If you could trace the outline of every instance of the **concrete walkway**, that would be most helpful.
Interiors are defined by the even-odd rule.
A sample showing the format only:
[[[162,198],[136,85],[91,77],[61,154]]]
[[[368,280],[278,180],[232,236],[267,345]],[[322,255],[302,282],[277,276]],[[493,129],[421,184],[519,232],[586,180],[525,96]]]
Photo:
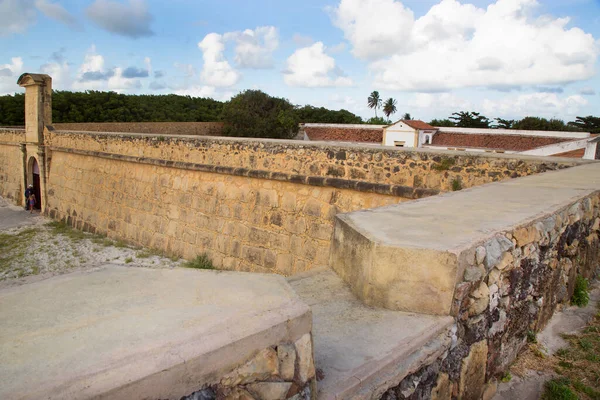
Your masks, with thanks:
[[[0,399],[177,399],[201,389],[201,385],[221,376],[256,352],[283,342],[292,342],[311,330],[311,310],[300,301],[282,276],[183,269],[156,269],[130,268],[108,265],[92,271],[74,273],[0,291]]]
[[[450,330],[454,322],[452,317],[439,317],[377,309],[366,306],[353,295],[347,285],[331,269],[319,269],[287,279],[301,299],[311,307],[314,321],[313,332],[316,365],[322,374],[318,384],[318,400],[349,399],[377,399],[390,387],[396,386],[403,378],[438,358],[450,345]]]
[[[27,225],[33,225],[38,223],[44,218],[40,216],[39,211],[35,211],[32,215],[22,207],[12,205],[6,200],[0,197],[0,231]]]

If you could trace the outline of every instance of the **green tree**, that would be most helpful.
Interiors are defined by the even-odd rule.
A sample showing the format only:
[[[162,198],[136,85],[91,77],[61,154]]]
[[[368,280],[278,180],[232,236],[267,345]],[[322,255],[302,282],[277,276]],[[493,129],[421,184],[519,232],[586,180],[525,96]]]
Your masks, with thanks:
[[[411,120],[412,118],[410,113],[406,113],[404,114],[402,119],[405,120]]]
[[[386,118],[380,117],[372,117],[365,122],[366,124],[377,125],[387,125],[391,123],[391,121],[384,119]]]
[[[476,112],[469,112],[462,111],[453,113],[451,117],[449,117],[450,120],[454,120],[457,127],[470,128],[489,128],[490,124],[490,121],[487,117],[483,116]]]
[[[508,120],[500,118],[496,118],[497,123],[495,127],[495,128],[502,129],[511,129],[515,123],[515,120]]]
[[[323,107],[316,107],[308,105],[296,108],[299,120],[304,123],[328,123],[351,124],[359,124],[363,123],[362,118],[344,109],[336,111],[327,109]]]
[[[563,120],[557,119],[547,119],[539,117],[533,117],[529,116],[522,119],[514,123],[511,129],[524,130],[554,131],[576,131],[580,129],[572,126],[567,125]]]
[[[596,133],[600,133],[600,117],[589,116],[585,117],[580,117],[576,117],[576,121],[572,121],[568,123],[568,126],[581,130],[585,132]]]
[[[434,119],[429,123],[431,126],[438,127],[455,127],[456,125],[454,122],[448,119]]]
[[[224,107],[222,113],[222,119],[226,124],[223,133],[228,136],[279,138],[285,139],[294,137],[299,129],[299,119],[294,106],[286,99],[273,97],[259,90],[246,90],[232,98]]]
[[[374,109],[375,111],[375,118],[377,118],[377,109],[381,107],[382,103],[380,96],[378,91],[373,91],[368,98],[368,107]]]
[[[394,98],[390,98],[384,103],[383,107],[383,111],[387,118],[389,119],[390,115],[394,114],[397,110],[396,106],[397,102]]]

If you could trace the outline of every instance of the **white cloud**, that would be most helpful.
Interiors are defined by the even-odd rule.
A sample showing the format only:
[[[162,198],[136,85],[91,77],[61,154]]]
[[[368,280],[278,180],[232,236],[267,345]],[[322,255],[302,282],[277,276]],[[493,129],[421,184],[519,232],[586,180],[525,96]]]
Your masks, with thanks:
[[[107,86],[108,89],[121,93],[126,91],[129,92],[138,90],[142,88],[142,85],[139,79],[125,77],[123,73],[123,69],[117,66],[114,70],[114,74],[108,79]]]
[[[41,66],[40,69],[41,72],[48,75],[52,77],[52,88],[56,90],[70,90],[72,83],[71,72],[69,66],[67,62],[51,62]]]
[[[19,90],[19,88],[16,82],[18,78],[23,71],[23,62],[21,57],[15,57],[11,59],[11,63],[0,65],[0,95],[11,94]]]
[[[39,11],[43,13],[47,17],[54,19],[68,26],[73,29],[77,30],[81,30],[81,26],[75,17],[69,13],[66,9],[59,4],[55,3],[51,3],[46,0],[36,0],[35,5]]]
[[[277,48],[279,44],[279,37],[277,29],[272,26],[262,26],[252,30],[248,29],[242,32],[228,32],[223,35],[224,41],[236,41],[234,60],[237,66],[243,68],[252,68],[257,69],[270,68],[274,65],[273,57],[273,53]]]
[[[352,80],[344,75],[342,71],[337,67],[333,58],[325,53],[325,47],[322,42],[318,42],[313,45],[296,50],[287,60],[287,66],[284,72],[284,80],[286,84],[290,86],[309,87],[324,87],[347,86],[352,85]]]
[[[596,95],[596,91],[594,88],[590,87],[583,87],[579,92],[581,95],[590,96]]]
[[[88,18],[105,30],[120,35],[136,38],[154,35],[149,26],[153,18],[149,12],[145,0],[129,0],[127,5],[111,0],[96,0],[85,10]]]
[[[22,33],[26,31],[29,25],[35,23],[36,19],[36,14],[35,9],[33,6],[33,0],[0,0],[0,36],[8,36],[15,33]]]
[[[331,54],[336,54],[344,52],[346,50],[347,46],[345,42],[340,42],[338,44],[328,48],[328,53]]]
[[[192,64],[183,64],[176,62],[172,65],[177,69],[180,70],[184,75],[186,77],[192,77],[196,74],[196,70]]]
[[[204,64],[201,74],[201,78],[206,85],[217,87],[225,87],[234,85],[239,81],[240,75],[229,63],[224,57],[223,53],[225,48],[223,35],[215,33],[210,33],[204,37],[202,41],[198,43],[198,47],[203,51],[203,56]]]
[[[471,102],[467,100],[450,93],[433,94],[429,93],[416,93],[409,101],[409,107],[424,110],[434,109],[438,112],[441,112],[443,115],[454,112],[458,110],[470,110],[472,106]]]
[[[209,86],[191,86],[191,87],[176,89],[172,92],[178,95],[196,97],[213,97],[215,92],[215,87]]]
[[[573,118],[584,107],[588,105],[588,101],[580,95],[574,95],[562,97],[555,93],[532,93],[513,96],[508,96],[498,100],[493,100],[485,99],[481,104],[483,113],[489,116],[507,116],[514,117],[537,116],[549,118]]]
[[[410,35],[414,19],[414,14],[401,3],[393,0],[342,0],[336,9],[330,10],[334,25],[343,30],[345,38],[352,43],[353,47],[352,53],[359,59],[370,59],[383,57],[405,48]]]
[[[344,35],[352,45],[352,53],[359,58],[371,60],[370,69],[374,77],[374,87],[382,89],[409,91],[444,91],[452,89],[470,87],[510,88],[525,85],[558,85],[590,78],[595,73],[594,69],[600,50],[595,38],[578,28],[567,28],[569,19],[535,15],[537,0],[498,0],[485,9],[453,0],[444,0],[430,9],[426,15],[415,20],[411,11],[405,8],[399,0],[342,0],[332,14],[333,22],[344,31]]]

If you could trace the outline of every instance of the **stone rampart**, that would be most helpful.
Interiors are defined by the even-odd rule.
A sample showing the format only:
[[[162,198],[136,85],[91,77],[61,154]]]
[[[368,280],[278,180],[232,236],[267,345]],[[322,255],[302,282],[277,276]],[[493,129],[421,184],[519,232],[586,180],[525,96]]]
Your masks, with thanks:
[[[16,203],[21,204],[25,188],[22,187],[23,175],[23,160],[24,154],[21,147],[25,140],[25,129],[0,129],[0,196],[7,198]]]
[[[594,278],[600,271],[600,164],[590,164],[566,170],[547,173],[375,210],[368,210],[337,216],[330,262],[335,270],[367,304],[398,310],[455,316],[457,325],[451,350],[433,364],[426,366],[393,389],[394,396],[418,385],[421,398],[449,398],[451,394],[463,399],[480,399],[486,384],[504,372],[527,341],[528,333],[542,330],[559,304],[569,303],[577,277]]]
[[[106,132],[126,132],[143,133],[159,135],[187,135],[210,136],[218,136],[222,134],[223,127],[224,123],[220,122],[113,122],[95,123],[88,122],[84,123],[55,123],[54,128],[58,130],[81,131]]]

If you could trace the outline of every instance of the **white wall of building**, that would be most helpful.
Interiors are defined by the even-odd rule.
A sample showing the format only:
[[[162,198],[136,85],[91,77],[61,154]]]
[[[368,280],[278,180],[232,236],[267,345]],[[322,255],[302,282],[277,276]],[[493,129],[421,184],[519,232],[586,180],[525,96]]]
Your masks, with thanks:
[[[398,123],[393,124],[386,128],[384,128],[383,137],[383,146],[398,146],[402,143],[402,147],[418,147],[418,132],[413,128],[409,126],[401,121],[396,122]]]
[[[581,149],[586,148],[590,139],[583,139],[567,142],[563,142],[540,147],[525,151],[519,153],[521,154],[528,155],[545,156],[549,156]]]

